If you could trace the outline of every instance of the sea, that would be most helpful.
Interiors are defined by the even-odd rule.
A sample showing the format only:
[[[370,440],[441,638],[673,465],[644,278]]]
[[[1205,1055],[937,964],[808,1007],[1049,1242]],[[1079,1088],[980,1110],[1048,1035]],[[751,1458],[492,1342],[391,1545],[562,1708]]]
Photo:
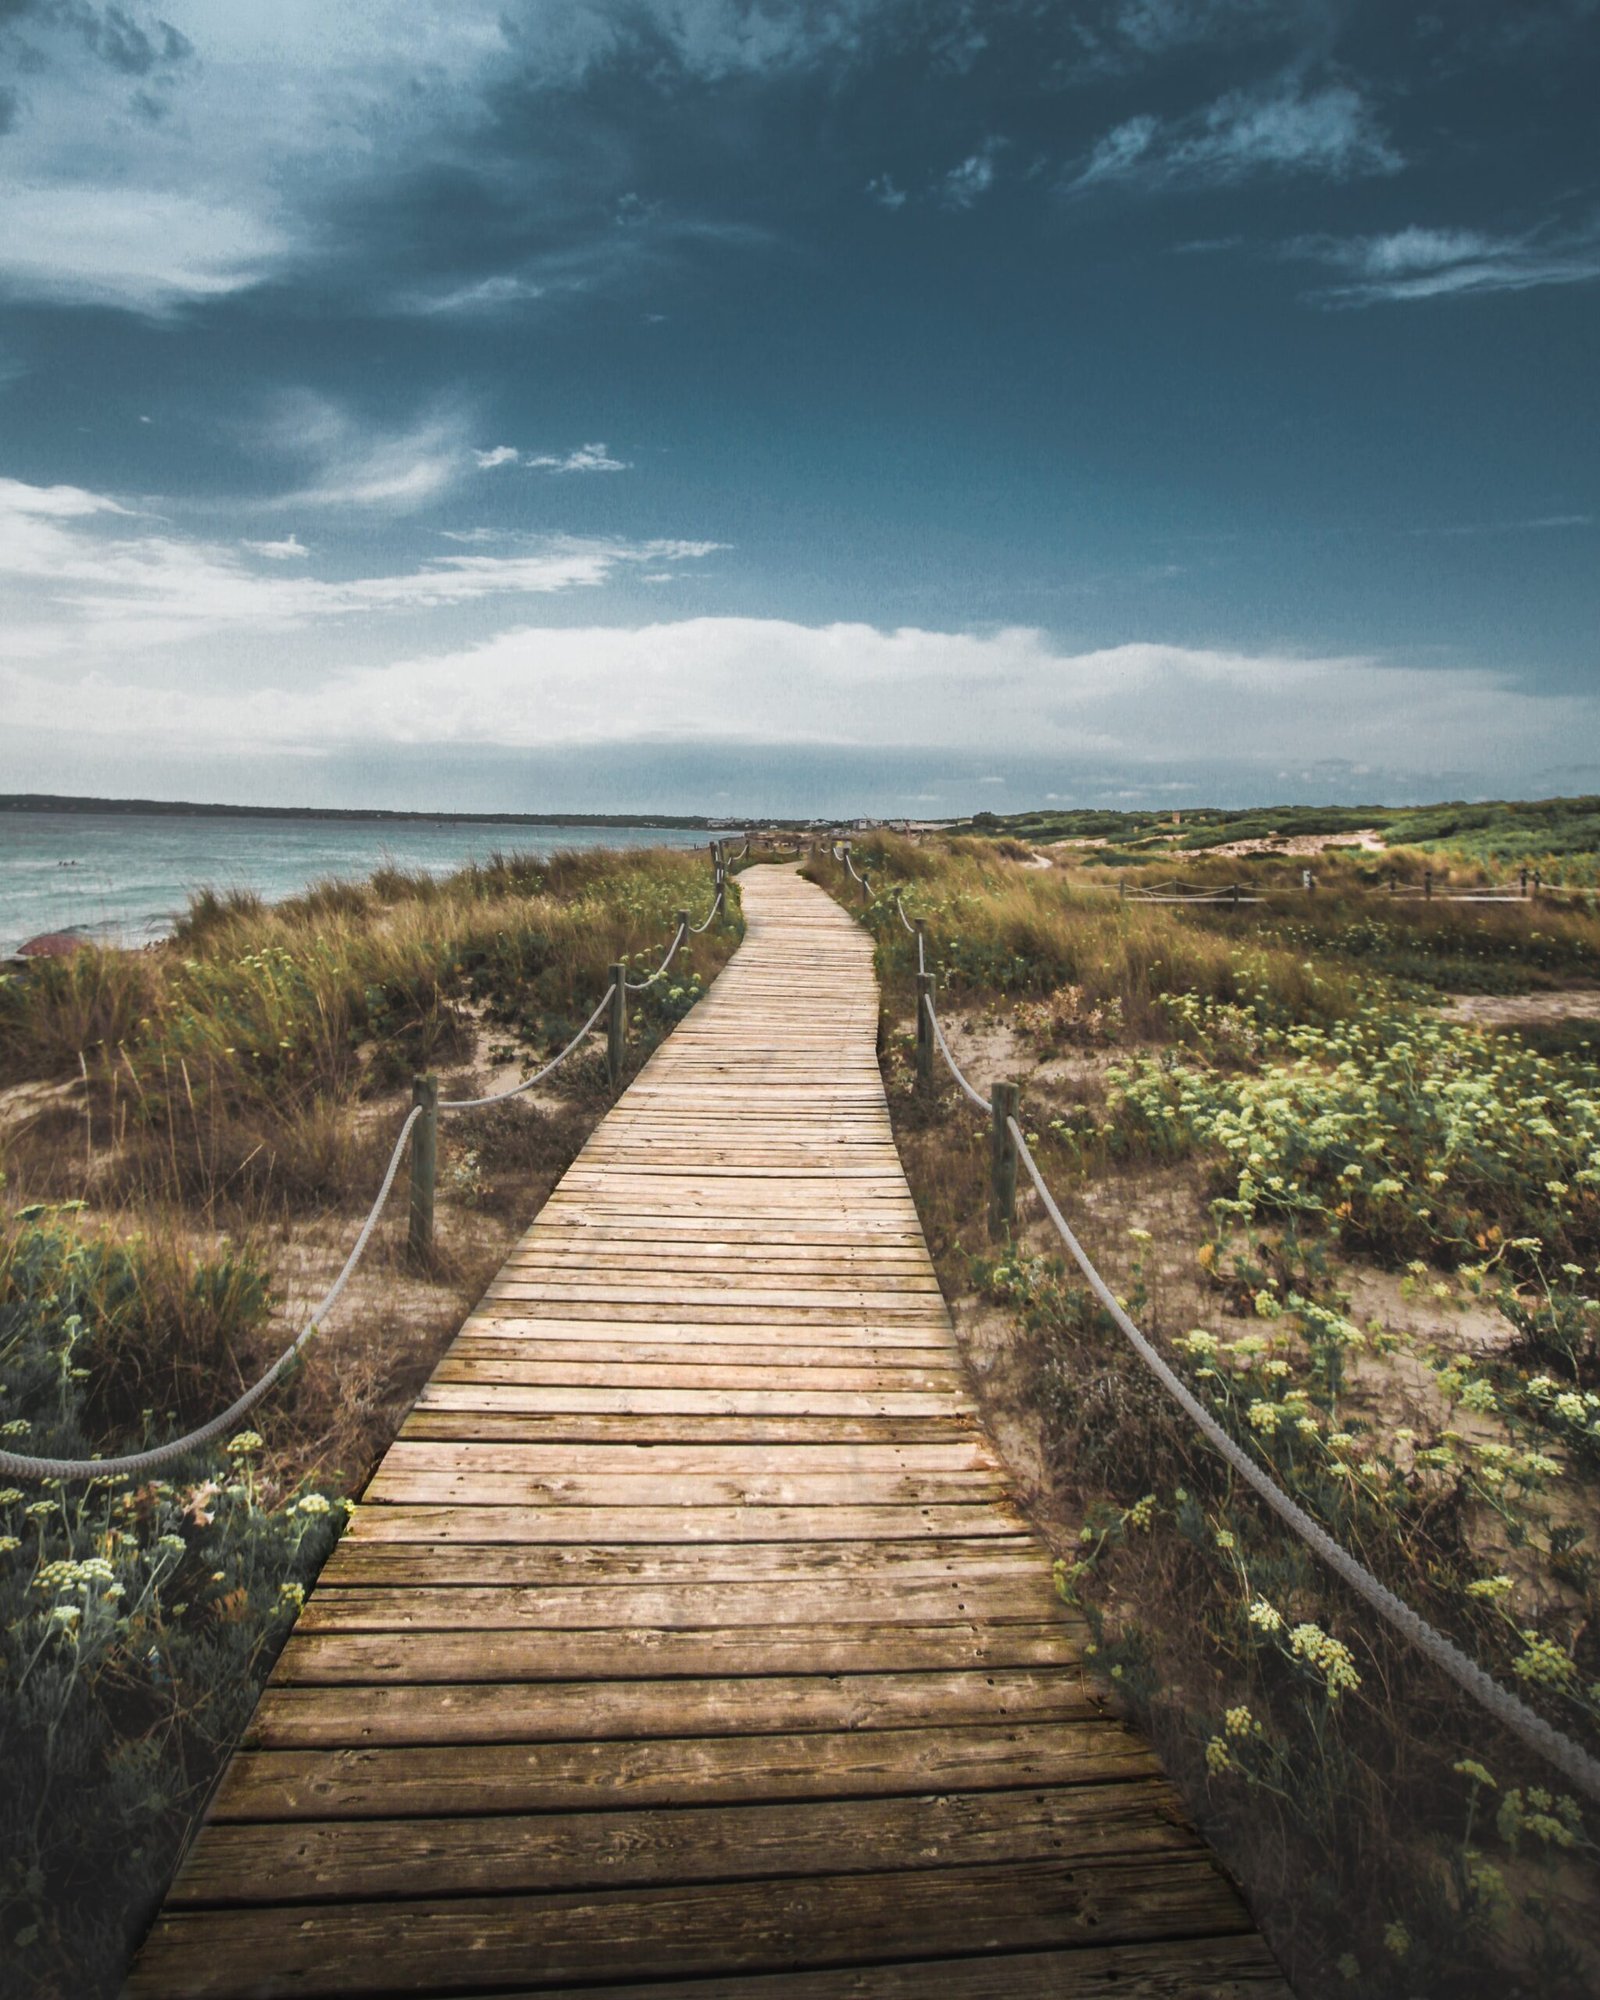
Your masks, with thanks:
[[[208,815],[4,811],[0,813],[0,958],[10,957],[28,938],[59,931],[114,945],[141,946],[167,935],[192,894],[203,887],[253,890],[269,901],[281,900],[327,878],[362,879],[384,864],[441,875],[495,852],[542,855],[572,849],[703,845],[710,836],[694,829],[431,820],[351,820]]]

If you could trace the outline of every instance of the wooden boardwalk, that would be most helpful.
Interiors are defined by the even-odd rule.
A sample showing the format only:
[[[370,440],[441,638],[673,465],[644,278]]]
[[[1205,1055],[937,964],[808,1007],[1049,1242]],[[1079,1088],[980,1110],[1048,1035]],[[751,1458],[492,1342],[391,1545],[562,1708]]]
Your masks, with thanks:
[[[1049,1569],[974,1418],[947,1317],[893,1142],[877,1066],[871,942],[829,898],[788,871],[766,868],[741,878],[749,935],[733,962],[601,1124],[448,1352],[376,1475],[303,1613],[131,1978],[134,1995],[575,1995],[662,2000],[1029,2000],[1029,1995],[1287,1998],[1277,1967],[1140,1740],[1087,1684]]]

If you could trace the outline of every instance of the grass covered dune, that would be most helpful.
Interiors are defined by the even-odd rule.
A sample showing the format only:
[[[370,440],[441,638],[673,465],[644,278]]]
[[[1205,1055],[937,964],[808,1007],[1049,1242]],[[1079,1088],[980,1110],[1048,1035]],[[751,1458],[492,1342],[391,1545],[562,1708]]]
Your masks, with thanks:
[[[208,1419],[279,1353],[346,1257],[409,1104],[412,1073],[438,1070],[451,1097],[506,1088],[559,1049],[593,1009],[617,960],[652,970],[685,908],[699,922],[712,900],[707,859],[677,850],[599,852],[494,860],[441,880],[384,869],[365,882],[329,882],[271,908],[249,895],[198,895],[169,943],[138,954],[92,947],[0,979],[0,1444],[19,1453],[74,1456],[136,1449]],[[403,1186],[356,1277],[298,1370],[232,1439],[144,1478],[75,1485],[0,1480],[0,1994],[31,1999],[115,1993],[129,1954],[343,1515],[455,1328],[611,1099],[600,1044],[592,1043],[533,1093],[441,1121],[436,1253],[425,1270],[406,1259]],[[637,1063],[701,993],[742,934],[734,889],[727,914],[681,948],[666,979],[630,999],[630,1063]]]
[[[987,1418],[1060,1554],[1058,1580],[1095,1626],[1098,1669],[1145,1723],[1306,2000],[1469,2000],[1490,1988],[1518,2000],[1579,2000],[1600,1988],[1597,1814],[1333,1579],[1203,1442],[1104,1314],[1030,1198],[1008,1243],[986,1238],[989,1131],[938,1065],[934,1090],[919,1088],[913,1060],[915,946],[895,905],[923,921],[943,1026],[969,1078],[1020,1082],[1028,1143],[1099,1269],[1233,1438],[1378,1577],[1593,1756],[1600,1751],[1600,924],[1593,898],[1480,905],[1388,895],[1388,854],[1318,854],[1311,892],[1281,854],[1185,859],[1190,880],[1243,881],[1256,901],[1185,906],[1124,901],[1088,851],[995,838],[855,841],[871,896],[827,857],[808,870],[873,929],[884,993],[884,1069],[899,1145]],[[1478,878],[1480,863],[1400,855],[1402,872],[1434,866],[1440,890]]]

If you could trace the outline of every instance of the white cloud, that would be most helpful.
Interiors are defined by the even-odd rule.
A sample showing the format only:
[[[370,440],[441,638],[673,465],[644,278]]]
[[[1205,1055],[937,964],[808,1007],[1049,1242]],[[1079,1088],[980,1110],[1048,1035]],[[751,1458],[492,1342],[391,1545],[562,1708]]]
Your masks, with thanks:
[[[487,450],[476,450],[473,455],[480,470],[488,470],[510,464],[518,464],[520,455],[516,448],[506,445],[501,445]]]
[[[997,171],[996,162],[1001,142],[991,138],[981,147],[947,172],[939,182],[939,196],[946,206],[960,210],[970,209],[994,186]]]
[[[1519,235],[1491,235],[1477,230],[1412,226],[1383,235],[1351,238],[1304,238],[1287,245],[1287,254],[1320,262],[1347,275],[1347,282],[1329,287],[1315,296],[1330,305],[1360,306],[1585,283],[1600,278],[1600,222],[1565,231],[1549,227]]]
[[[164,190],[122,188],[103,184],[64,183],[51,186],[12,187],[0,201],[0,287],[14,296],[54,303],[123,306],[157,316],[186,301],[223,296],[258,284],[284,252],[288,238],[267,214]]]
[[[875,177],[866,184],[866,194],[880,206],[891,211],[897,211],[906,205],[908,198],[907,192],[896,185],[891,175],[886,173]]]
[[[604,585],[620,575],[705,558],[719,545],[699,541],[658,539],[635,543],[616,539],[568,537],[522,538],[504,553],[452,555],[394,572],[329,581],[300,571],[267,573],[247,562],[239,548],[182,537],[163,524],[148,526],[107,498],[70,487],[36,488],[5,479],[0,482],[0,576],[6,579],[10,614],[0,649],[10,659],[59,658],[76,650],[100,662],[216,635],[279,632],[374,613],[423,614],[498,598],[536,596]],[[277,564],[309,557],[296,535],[280,541],[242,543],[242,551]]]
[[[556,473],[617,472],[631,468],[629,463],[613,457],[604,442],[594,442],[581,445],[564,456],[547,454],[529,455],[524,462],[530,467]]]
[[[463,285],[436,291],[407,291],[394,302],[404,311],[425,316],[449,313],[486,316],[543,298],[552,288],[550,284],[512,273],[503,273]]]
[[[472,455],[465,441],[466,423],[462,413],[446,409],[432,411],[398,432],[379,428],[329,400],[308,392],[295,392],[279,398],[269,419],[254,432],[254,440],[267,450],[301,468],[306,481],[276,504],[297,507],[361,507],[406,512],[436,497],[467,474]]]
[[[1076,184],[1081,185],[1128,178],[1136,166],[1148,156],[1159,132],[1161,121],[1151,114],[1142,114],[1123,122],[1102,136],[1095,144],[1084,167],[1078,176]]]
[[[634,628],[518,626],[478,645],[408,655],[298,681],[287,664],[209,691],[158,683],[109,661],[79,679],[70,728],[107,737],[287,751],[317,745],[366,747],[418,743],[505,749],[685,742],[942,750],[967,756],[1090,759],[1182,780],[1186,767],[1250,763],[1267,786],[1282,768],[1303,765],[1307,743],[1344,766],[1393,767],[1396,743],[1414,743],[1432,771],[1547,765],[1600,728],[1600,694],[1536,696],[1472,667],[1422,669],[1361,657],[1300,658],[1134,643],[1082,654],[1062,651],[1037,629],[1015,628],[984,635],[841,624],[811,627],[778,620],[698,618]],[[0,699],[17,729],[63,728],[63,675],[16,666],[0,675]]]
[[[1367,101],[1350,86],[1336,83],[1308,93],[1297,81],[1285,81],[1266,92],[1232,91],[1188,118],[1166,123],[1147,113],[1127,120],[1101,137],[1070,185],[1076,188],[1115,183],[1154,187],[1237,182],[1256,174],[1310,174],[1337,181],[1398,171],[1405,162],[1384,136]]]

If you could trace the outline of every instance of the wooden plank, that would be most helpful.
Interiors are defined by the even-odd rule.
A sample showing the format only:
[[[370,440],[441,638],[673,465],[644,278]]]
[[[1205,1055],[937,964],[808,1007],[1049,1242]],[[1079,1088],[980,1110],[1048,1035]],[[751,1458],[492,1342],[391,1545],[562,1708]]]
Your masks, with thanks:
[[[1069,1669],[990,1668],[978,1671],[615,1681],[301,1687],[275,1684],[265,1692],[244,1739],[249,1748],[272,1749],[523,1742],[676,1736],[778,1734],[803,1729],[923,1727],[934,1713],[946,1724],[1021,1720],[1065,1722],[1106,1711],[1104,1699]]]
[[[1227,2000],[1293,2000],[1293,1995],[1263,1939],[1251,1932],[1231,1936],[1186,1938],[1159,1945],[1138,1944],[1041,1953],[998,1950],[993,1955],[757,1976],[582,1987],[581,2000],[1069,2000]],[[580,2000],[578,1989],[544,1989],[545,2000]],[[532,1990],[523,1986],[503,2000],[531,2000]]]
[[[365,1538],[395,1541],[641,1543],[903,1539],[920,1527],[935,1537],[1014,1535],[1027,1526],[1020,1516],[981,1500],[972,1504],[793,1506],[571,1507],[362,1504],[347,1531]]]
[[[1014,1862],[1047,1851],[1085,1867],[1111,1856],[1193,1854],[1200,1844],[1180,1816],[1165,1780],[1145,1778],[1109,1785],[792,1804],[417,1820],[222,1824],[182,1871],[171,1902],[180,1907],[274,1902],[286,1871],[293,1871],[305,1901],[339,1901],[414,1893],[420,1880],[437,1896],[593,1889],[805,1874],[819,1856],[869,1858],[875,1869],[926,1869]]]
[[[654,1477],[693,1473],[736,1476],[757,1465],[763,1473],[887,1470],[930,1473],[974,1469],[993,1472],[998,1461],[977,1433],[957,1434],[933,1442],[906,1444],[837,1442],[823,1439],[803,1444],[772,1444],[755,1455],[743,1444],[700,1444],[676,1441],[654,1445],[632,1443],[551,1445],[542,1443],[465,1441],[449,1444],[402,1439],[389,1449],[385,1462],[391,1469],[476,1471],[558,1476],[622,1472]]]
[[[897,1595],[902,1584],[928,1577],[1041,1575],[1049,1573],[1049,1560],[1026,1532],[1009,1536],[941,1540],[931,1537],[881,1541],[662,1545],[466,1544],[376,1541],[345,1536],[334,1549],[318,1582],[391,1584],[408,1575],[421,1584],[497,1583],[515,1586],[633,1586],[644,1580],[660,1585],[678,1582],[757,1582],[776,1595],[796,1582],[847,1576],[869,1579],[878,1590]]]
[[[332,1634],[293,1631],[275,1668],[276,1681],[301,1685],[400,1682],[416,1685],[472,1682],[683,1677],[712,1678],[748,1674],[789,1676],[1041,1666],[1077,1669],[1080,1657],[1073,1635],[1063,1624],[985,1624],[948,1621],[934,1624],[840,1625],[782,1628],[756,1636],[745,1626],[713,1630],[623,1629],[596,1632]]]
[[[465,1383],[433,1379],[419,1398],[419,1407],[433,1409],[491,1408],[504,1411],[580,1411],[655,1414],[839,1415],[844,1416],[937,1415],[947,1412],[955,1399],[948,1391],[827,1391],[608,1386],[540,1386]]]
[[[884,1625],[886,1607],[877,1578],[792,1582],[776,1603],[769,1585],[740,1583],[659,1585],[640,1579],[630,1588],[569,1586],[551,1589],[501,1585],[319,1585],[297,1624],[300,1631],[598,1630],[640,1626],[685,1630],[755,1626],[766,1632],[814,1623]],[[901,1583],[893,1606],[894,1620],[930,1624],[944,1620],[1039,1623],[1052,1617],[1056,1597],[1047,1571],[1028,1576],[987,1579],[948,1577]]]
[[[1075,1862],[1032,1860],[1009,1866],[812,1877],[562,1895],[422,1901],[405,1905],[404,1947],[395,1951],[395,1906],[387,1901],[301,1906],[291,1926],[269,1909],[165,1913],[151,1934],[130,1991],[157,2000],[250,1993],[264,2000],[313,1992],[440,1992],[512,1984],[527,1992],[626,1976],[648,1966],[656,1975],[785,1971],[840,1959],[862,1965],[981,1948],[1008,1953],[1041,1948],[1237,1933],[1249,1927],[1235,1896],[1204,1857],[1178,1855],[1132,1859],[1085,1871]]]
[[[517,1413],[482,1407],[465,1411],[414,1408],[402,1429],[403,1438],[599,1442],[621,1439],[642,1443],[725,1442],[750,1446],[858,1439],[862,1441],[941,1442],[953,1436],[978,1435],[975,1419],[969,1411],[963,1415],[843,1417],[802,1414],[669,1414],[594,1412]]]
[[[953,1366],[934,1368],[907,1366],[891,1370],[833,1364],[797,1364],[788,1359],[740,1364],[711,1362],[692,1355],[667,1362],[643,1360],[632,1354],[571,1360],[540,1352],[535,1342],[520,1346],[458,1342],[436,1371],[434,1380],[498,1382],[557,1387],[703,1387],[715,1389],[784,1389],[873,1393],[882,1391],[940,1393],[959,1389],[961,1372]]]

